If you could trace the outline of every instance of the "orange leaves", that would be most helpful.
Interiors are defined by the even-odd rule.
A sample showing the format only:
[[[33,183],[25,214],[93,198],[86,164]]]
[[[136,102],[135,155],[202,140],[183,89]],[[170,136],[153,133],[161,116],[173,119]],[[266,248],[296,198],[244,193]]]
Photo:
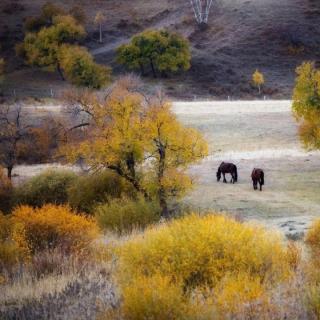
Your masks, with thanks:
[[[73,213],[69,207],[50,205],[46,205],[41,208],[36,209],[26,206],[22,206],[15,209],[12,214],[12,219],[15,224],[22,225],[25,231],[25,235],[28,246],[32,252],[45,249],[60,247],[68,252],[76,252],[89,249],[90,244],[95,240],[98,235],[98,229],[94,221],[90,218]]]

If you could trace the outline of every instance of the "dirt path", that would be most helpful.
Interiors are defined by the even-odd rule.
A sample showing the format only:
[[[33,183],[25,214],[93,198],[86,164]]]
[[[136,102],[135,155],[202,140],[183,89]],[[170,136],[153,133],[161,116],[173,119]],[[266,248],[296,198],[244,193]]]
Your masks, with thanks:
[[[210,155],[200,164],[191,168],[191,172],[198,177],[198,185],[186,201],[197,208],[231,212],[245,220],[252,219],[265,223],[270,226],[279,228],[287,234],[296,237],[303,233],[313,219],[320,215],[320,152],[307,152],[301,148],[297,135],[297,126],[291,114],[291,101],[238,101],[236,102],[178,102],[174,104],[174,109],[180,119],[186,124],[197,128],[203,132],[210,144]],[[239,181],[236,185],[216,183],[215,173],[218,166],[222,160],[234,162],[238,166],[239,174]],[[266,184],[263,192],[253,191],[250,178],[251,170],[255,167],[260,167],[265,170],[266,178]]]

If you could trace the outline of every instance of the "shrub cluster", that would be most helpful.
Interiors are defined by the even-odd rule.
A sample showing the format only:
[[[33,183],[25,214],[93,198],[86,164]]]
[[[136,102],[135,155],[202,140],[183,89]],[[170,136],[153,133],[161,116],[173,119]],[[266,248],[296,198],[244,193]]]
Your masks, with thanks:
[[[14,202],[17,206],[21,204],[28,205],[34,207],[40,207],[47,203],[58,204],[65,204],[68,200],[68,189],[71,185],[77,178],[76,174],[72,172],[68,171],[58,171],[50,170],[33,177],[15,189],[14,194]]]
[[[4,170],[0,167],[0,212],[8,213],[10,211],[11,205],[12,191],[13,191],[11,182],[7,177],[5,174]]]
[[[119,233],[131,231],[135,228],[141,229],[159,220],[160,218],[160,208],[156,202],[146,200],[142,197],[138,197],[137,199],[130,199],[126,198],[114,199],[96,208],[96,219],[101,228],[113,230]]]
[[[187,310],[183,316],[178,316],[174,319],[181,319],[188,318],[190,309],[196,312],[190,319],[211,319],[213,314],[218,318],[226,314],[231,315],[241,311],[246,306],[250,306],[249,311],[253,312],[251,308],[256,304],[260,307],[268,302],[266,289],[287,280],[292,271],[292,255],[289,247],[284,247],[280,237],[269,233],[261,227],[241,223],[223,216],[213,215],[202,217],[191,215],[162,226],[149,229],[142,235],[137,236],[123,245],[120,249],[120,262],[119,281],[122,288],[124,301],[121,311],[124,319],[140,319],[141,314],[146,311],[149,315],[148,319],[162,319],[161,314],[169,310],[174,310],[176,304],[180,305],[182,310]],[[171,303],[162,296],[165,291],[172,292],[176,297]],[[145,305],[144,297],[158,303]],[[212,315],[208,318],[204,316],[207,312]]]
[[[72,208],[76,209],[80,212],[93,213],[95,207],[99,204],[108,202],[112,199],[121,197],[122,196],[127,196],[132,197],[136,195],[131,185],[117,175],[111,172],[105,171],[91,175],[80,176],[72,183],[68,189],[68,201]]]
[[[98,229],[96,223],[91,219],[87,217],[75,214],[70,208],[65,206],[46,205],[40,208],[34,208],[27,206],[22,206],[15,209],[12,214],[12,219],[14,224],[23,226],[24,232],[25,240],[32,253],[38,252],[47,249],[53,249],[58,247],[62,249],[67,253],[76,252],[87,250],[98,235]]]

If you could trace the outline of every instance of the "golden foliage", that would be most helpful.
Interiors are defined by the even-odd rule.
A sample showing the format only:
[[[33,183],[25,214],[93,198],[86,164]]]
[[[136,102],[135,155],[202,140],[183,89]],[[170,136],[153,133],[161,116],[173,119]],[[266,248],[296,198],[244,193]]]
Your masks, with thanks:
[[[252,80],[254,84],[254,85],[258,87],[259,92],[259,94],[261,90],[261,86],[265,83],[264,75],[257,69],[256,70],[253,74],[252,76]]]
[[[299,131],[301,139],[305,146],[308,148],[320,149],[320,70],[317,70],[312,62],[305,62],[295,70],[297,74],[296,82],[293,94],[293,103],[292,108],[295,115],[300,124]]]
[[[18,263],[27,262],[30,257],[30,253],[29,249],[25,240],[25,234],[23,226],[20,224],[13,224],[9,216],[5,216],[0,213],[0,272],[2,268],[9,269]]]
[[[27,206],[22,206],[15,209],[12,214],[13,223],[22,225],[25,231],[25,236],[28,246],[32,252],[34,252],[45,249],[51,248],[60,247],[67,252],[78,252],[88,250],[93,241],[98,237],[98,229],[96,223],[90,218],[80,215],[75,214],[69,207],[50,205],[46,205],[40,208],[34,208]]]
[[[269,289],[288,279],[293,271],[293,249],[286,248],[278,235],[267,231],[263,228],[255,225],[243,224],[221,215],[209,215],[202,217],[193,215],[156,227],[150,228],[142,235],[135,236],[119,248],[119,269],[118,280],[122,289],[123,303],[121,310],[123,319],[141,319],[142,314],[148,315],[144,319],[163,319],[160,314],[165,314],[166,318],[170,318],[166,311],[176,315],[171,319],[224,319],[233,315],[243,314],[249,317],[257,316],[261,310],[267,310],[269,305]],[[171,298],[167,300],[166,292]]]
[[[171,109],[171,104],[160,96],[149,98],[140,93],[138,88],[132,82],[122,79],[114,87],[104,101],[99,101],[98,97],[87,93],[82,96],[76,98],[76,102],[82,106],[85,112],[91,116],[90,129],[85,132],[86,136],[83,142],[67,145],[62,151],[70,162],[75,162],[78,158],[83,158],[89,166],[95,169],[107,168],[113,170],[133,185],[136,190],[150,196],[162,197],[163,202],[171,196],[181,196],[193,185],[186,171],[189,165],[201,160],[208,154],[208,146],[201,133],[194,129],[185,127],[177,119]]]
[[[316,253],[320,254],[320,221],[319,219],[315,221],[314,221],[307,233],[306,238],[306,242],[311,248],[314,253]]]

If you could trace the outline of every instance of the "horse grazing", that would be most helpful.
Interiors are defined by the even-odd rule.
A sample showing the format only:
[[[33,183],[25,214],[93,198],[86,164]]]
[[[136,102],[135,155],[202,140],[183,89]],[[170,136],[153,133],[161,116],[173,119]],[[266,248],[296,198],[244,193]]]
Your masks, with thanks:
[[[234,183],[237,182],[238,178],[237,167],[232,163],[228,163],[222,162],[220,165],[216,174],[217,178],[217,181],[220,181],[221,177],[221,172],[223,176],[223,182],[226,183],[227,183],[227,181],[225,177],[226,172],[227,173],[231,174],[231,178],[232,177],[230,182]]]
[[[260,186],[260,191],[262,191],[262,185],[264,185],[264,173],[262,169],[254,168],[252,172],[251,177],[253,182],[253,186],[254,190],[257,190],[258,188],[258,182]]]

